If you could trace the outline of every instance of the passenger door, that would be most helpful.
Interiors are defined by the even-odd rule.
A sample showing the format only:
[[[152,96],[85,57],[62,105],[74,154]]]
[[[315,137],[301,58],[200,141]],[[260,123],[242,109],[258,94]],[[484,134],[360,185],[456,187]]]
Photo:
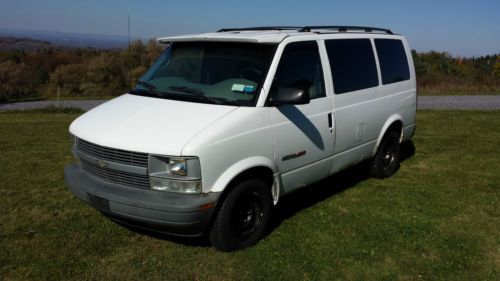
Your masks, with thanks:
[[[371,40],[367,38],[352,38],[348,39],[333,39],[324,41],[329,60],[334,91],[333,97],[335,106],[336,134],[334,154],[331,173],[334,173],[346,167],[354,164],[372,156],[374,146],[382,126],[381,122],[386,120],[380,115],[387,111],[388,107],[384,101],[380,87],[377,67]]]
[[[274,141],[275,161],[282,175],[283,191],[288,192],[294,189],[311,183],[327,176],[329,172],[331,162],[327,158],[333,154],[334,142],[333,117],[332,113],[333,109],[332,98],[326,94],[323,69],[317,43],[316,41],[290,43],[286,46],[280,60],[269,95],[270,96],[281,87],[305,89],[311,98],[310,103],[301,105],[286,105],[269,107],[270,118],[274,134]]]

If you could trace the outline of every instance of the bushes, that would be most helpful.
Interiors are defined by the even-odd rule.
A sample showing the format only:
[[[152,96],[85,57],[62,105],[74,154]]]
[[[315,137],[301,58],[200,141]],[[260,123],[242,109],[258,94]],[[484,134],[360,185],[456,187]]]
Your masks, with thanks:
[[[140,41],[133,42],[129,50],[69,49],[47,49],[30,52],[16,51],[0,52],[0,102],[20,100],[30,97],[40,97],[54,100],[57,96],[58,90],[61,97],[83,97],[116,96],[126,92],[164,49],[152,39],[145,45]]]
[[[432,92],[500,92],[500,54],[496,55],[470,58],[453,57],[447,53],[430,52],[426,53],[416,53],[414,50],[412,53],[416,69],[418,86],[421,91]]]
[[[31,79],[29,71],[29,67],[23,63],[16,63],[10,60],[0,63],[0,102],[15,99],[19,99],[23,97],[29,97],[33,91],[33,87],[32,83],[28,83]]]

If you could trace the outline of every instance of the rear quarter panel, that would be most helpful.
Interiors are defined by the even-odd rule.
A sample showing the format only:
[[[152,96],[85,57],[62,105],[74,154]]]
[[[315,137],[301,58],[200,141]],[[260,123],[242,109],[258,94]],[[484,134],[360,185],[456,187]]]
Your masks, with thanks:
[[[334,110],[336,133],[334,156],[331,172],[332,174],[348,166],[373,156],[386,130],[393,122],[398,120],[402,122],[404,127],[410,127],[415,125],[416,105],[416,83],[414,67],[409,46],[405,38],[401,36],[371,35],[370,38],[386,38],[402,40],[405,49],[410,71],[410,79],[392,84],[382,85],[380,67],[375,47],[374,50],[379,79],[379,85],[375,87],[338,95],[334,95]],[[405,140],[410,137],[405,135]]]

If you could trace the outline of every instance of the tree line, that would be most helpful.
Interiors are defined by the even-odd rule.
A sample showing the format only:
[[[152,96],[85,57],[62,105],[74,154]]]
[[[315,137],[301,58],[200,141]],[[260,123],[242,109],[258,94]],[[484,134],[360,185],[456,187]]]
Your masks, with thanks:
[[[151,40],[145,43],[141,41],[134,41],[129,48],[120,50],[48,48],[32,51],[17,50],[13,51],[0,51],[0,102],[31,99],[46,98],[52,99],[59,95],[63,97],[93,97],[114,96],[122,94],[131,88],[137,80],[158,57],[163,50],[165,46],[157,44],[155,40]],[[500,54],[470,58],[454,57],[445,52],[432,52],[419,53],[412,51],[417,77],[417,81],[420,92],[440,93],[445,92],[500,92]]]
[[[469,92],[500,93],[500,54],[490,55],[470,58],[454,57],[445,52],[436,52],[434,51],[423,53],[412,52],[417,78],[418,89],[423,92],[438,93]]]
[[[8,51],[0,51],[0,102],[17,100],[43,98],[54,99],[58,93],[63,97],[92,97],[115,96],[123,93],[131,88],[137,80],[158,57],[165,47],[152,40],[148,42],[135,41],[130,44],[130,48],[118,50],[88,49],[49,48],[27,52],[22,50]]]

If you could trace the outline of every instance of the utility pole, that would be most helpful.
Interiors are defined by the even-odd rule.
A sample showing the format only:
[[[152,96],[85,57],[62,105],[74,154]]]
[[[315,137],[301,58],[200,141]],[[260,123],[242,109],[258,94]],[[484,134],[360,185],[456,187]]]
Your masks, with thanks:
[[[130,14],[128,14],[128,52],[127,50],[128,58],[128,68],[127,83],[127,87],[130,87],[131,81],[130,73],[131,63],[131,43],[130,26]]]

